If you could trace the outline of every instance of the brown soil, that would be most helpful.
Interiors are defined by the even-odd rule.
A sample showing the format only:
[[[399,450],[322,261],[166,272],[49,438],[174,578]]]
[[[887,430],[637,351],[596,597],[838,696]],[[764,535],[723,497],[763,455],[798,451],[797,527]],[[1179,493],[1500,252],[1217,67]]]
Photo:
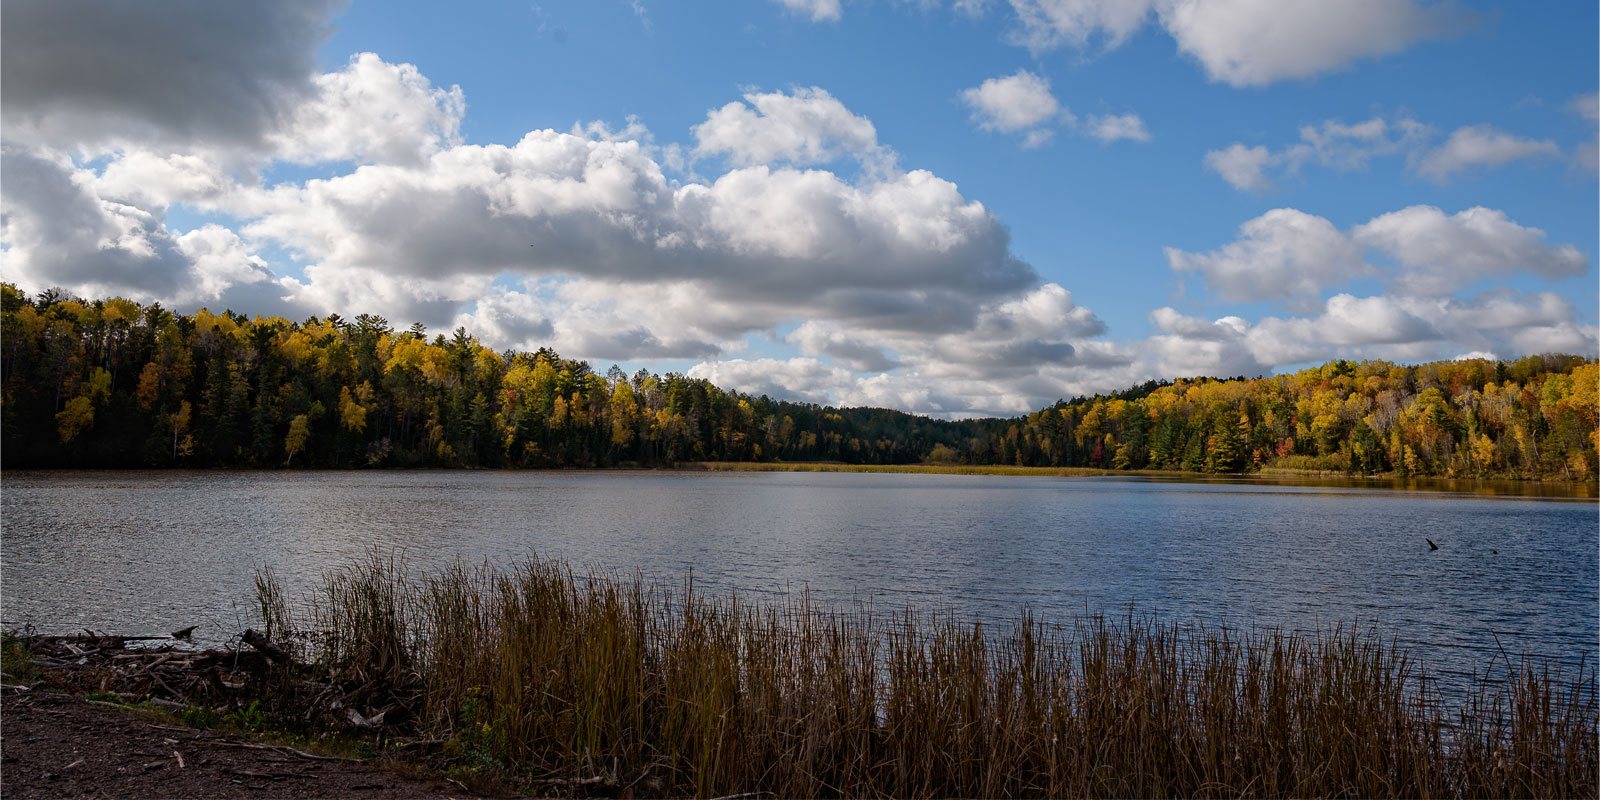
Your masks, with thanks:
[[[473,796],[463,788],[445,781],[400,774],[377,763],[323,757],[204,730],[155,723],[118,708],[96,705],[64,694],[7,690],[0,701],[0,796],[7,798],[121,797],[213,798],[440,798]]]

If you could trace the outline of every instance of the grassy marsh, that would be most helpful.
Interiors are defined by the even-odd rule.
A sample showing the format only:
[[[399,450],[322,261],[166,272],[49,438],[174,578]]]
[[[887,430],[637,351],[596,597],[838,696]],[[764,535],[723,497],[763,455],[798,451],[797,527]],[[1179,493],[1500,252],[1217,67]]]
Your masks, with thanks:
[[[516,776],[542,791],[714,796],[758,792],[787,797],[882,796],[1593,796],[1597,790],[1596,681],[1592,670],[1566,677],[1524,662],[1462,697],[1440,697],[1404,652],[1368,632],[1340,628],[1313,635],[1165,625],[1149,619],[1088,617],[1053,625],[1022,611],[1009,629],[996,631],[939,614],[814,607],[804,596],[782,604],[756,603],[628,576],[577,573],[559,562],[532,560],[506,569],[457,567],[414,579],[395,561],[375,558],[329,574],[320,590],[292,614],[268,574],[261,585],[273,626],[318,632],[300,646],[319,671],[355,688],[364,715],[382,708],[414,735],[439,739],[460,766]]]

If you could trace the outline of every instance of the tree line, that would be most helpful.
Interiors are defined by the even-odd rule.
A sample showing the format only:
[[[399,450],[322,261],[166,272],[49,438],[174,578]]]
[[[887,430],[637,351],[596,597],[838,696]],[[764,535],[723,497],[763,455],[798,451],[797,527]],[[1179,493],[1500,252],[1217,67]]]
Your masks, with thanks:
[[[1245,472],[1270,467],[1423,475],[1593,478],[1598,464],[1596,363],[1576,356],[1542,355],[1511,361],[1468,360],[1411,366],[1342,360],[1281,377],[1155,381],[1120,393],[1064,401],[1020,418],[943,421],[886,409],[829,407],[750,396],[677,373],[596,373],[586,362],[566,359],[549,349],[496,352],[461,329],[430,337],[420,324],[398,331],[380,316],[287,319],[202,310],[186,315],[120,298],[85,300],[51,290],[32,296],[0,283],[0,461],[6,467],[379,467],[551,467],[656,466],[691,461],[835,461],[866,464],[945,463]]]

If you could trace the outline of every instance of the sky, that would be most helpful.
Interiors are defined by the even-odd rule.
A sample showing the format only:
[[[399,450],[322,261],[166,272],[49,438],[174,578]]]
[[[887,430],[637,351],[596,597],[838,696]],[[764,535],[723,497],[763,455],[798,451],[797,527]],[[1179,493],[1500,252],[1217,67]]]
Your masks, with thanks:
[[[548,347],[595,365],[683,372],[738,390],[819,403],[881,406],[946,417],[1019,414],[1067,398],[1161,378],[1274,374],[1335,358],[1416,361],[1597,350],[1597,8],[1593,2],[1496,3],[1473,0],[778,0],[593,0],[461,4],[309,0],[256,3],[7,0],[0,14],[0,278],[20,287],[298,319],[369,313],[443,333],[462,326],[495,349]]]

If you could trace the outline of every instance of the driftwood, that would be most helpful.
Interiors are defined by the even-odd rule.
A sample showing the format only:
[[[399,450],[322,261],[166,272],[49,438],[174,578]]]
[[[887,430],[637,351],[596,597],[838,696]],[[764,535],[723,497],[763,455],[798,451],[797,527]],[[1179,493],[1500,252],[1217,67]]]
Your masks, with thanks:
[[[107,635],[89,631],[84,635],[33,635],[19,637],[29,649],[33,662],[44,670],[44,682],[75,693],[108,695],[124,702],[143,702],[177,711],[199,706],[223,714],[258,702],[307,721],[317,720],[350,729],[393,736],[405,732],[414,697],[411,684],[394,685],[389,677],[368,676],[364,670],[336,670],[331,674],[318,674],[288,650],[254,629],[247,629],[237,638],[237,647],[201,650],[179,646],[175,634],[193,633],[186,628],[169,637]],[[4,692],[27,691],[29,687],[6,685]],[[127,642],[154,643],[128,649]]]
[[[273,662],[286,665],[292,663],[292,657],[279,646],[263,635],[253,629],[247,629],[241,636],[241,641],[260,652]]]

